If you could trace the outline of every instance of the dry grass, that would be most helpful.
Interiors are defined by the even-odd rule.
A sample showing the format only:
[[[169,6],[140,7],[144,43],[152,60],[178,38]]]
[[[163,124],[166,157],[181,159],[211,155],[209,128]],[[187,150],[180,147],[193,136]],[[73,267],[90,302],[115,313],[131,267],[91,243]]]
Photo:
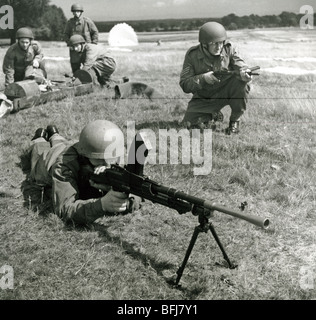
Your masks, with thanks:
[[[227,300],[316,299],[315,288],[304,288],[304,268],[310,269],[311,281],[315,284],[315,165],[315,76],[285,76],[264,72],[264,68],[276,66],[275,57],[310,57],[316,48],[314,31],[284,30],[237,31],[229,33],[232,39],[240,42],[240,50],[250,65],[261,65],[262,75],[254,81],[248,108],[242,123],[242,132],[237,136],[226,136],[221,131],[227,125],[229,108],[224,109],[225,123],[213,133],[213,170],[208,176],[193,176],[192,165],[148,165],[145,172],[154,180],[203,198],[214,199],[236,209],[241,201],[248,201],[250,213],[269,218],[272,222],[269,230],[264,231],[246,222],[217,212],[212,220],[230,258],[239,265],[233,270],[221,267],[222,259],[219,249],[210,234],[200,234],[181,281],[182,287],[174,290],[167,281],[174,276],[183,258],[197,220],[192,214],[179,215],[173,210],[146,202],[141,211],[132,215],[104,218],[88,228],[80,229],[66,226],[53,214],[47,191],[44,203],[39,204],[40,190],[34,190],[25,180],[23,155],[36,128],[54,122],[66,138],[76,140],[83,126],[90,120],[104,118],[114,121],[126,131],[126,120],[135,120],[137,129],[146,128],[158,133],[159,128],[168,128],[182,118],[190,95],[184,95],[178,85],[179,75],[186,50],[196,42],[192,40],[165,42],[159,47],[152,43],[142,43],[131,52],[112,52],[119,62],[115,77],[129,76],[131,80],[144,82],[155,87],[167,97],[162,101],[150,101],[146,99],[112,100],[112,92],[98,90],[87,96],[71,98],[22,111],[1,120],[1,178],[0,206],[2,217],[0,227],[0,265],[9,264],[14,268],[14,290],[0,290],[0,299],[106,299],[110,300],[133,299],[192,299],[205,300],[222,299]],[[56,55],[67,57],[67,48],[44,42],[43,47],[50,57]],[[52,73],[67,68],[64,62],[48,65]],[[315,68],[315,64],[296,63],[301,68]],[[0,57],[5,53],[1,48]]]

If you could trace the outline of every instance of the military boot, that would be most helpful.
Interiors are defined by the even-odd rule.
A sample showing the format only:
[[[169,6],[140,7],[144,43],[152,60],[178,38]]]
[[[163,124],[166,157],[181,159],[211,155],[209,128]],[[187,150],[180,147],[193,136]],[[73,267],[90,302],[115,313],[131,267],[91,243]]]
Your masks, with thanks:
[[[47,140],[49,140],[54,134],[59,133],[59,132],[56,126],[54,125],[48,125],[46,129],[47,133]]]
[[[224,118],[224,116],[222,112],[221,111],[217,111],[219,112],[214,112],[216,113],[212,114],[212,119],[216,122],[223,122]]]
[[[38,128],[35,132],[35,133],[32,139],[30,140],[32,141],[38,138],[42,138],[41,137],[45,139],[46,140],[48,140],[48,136],[47,131],[43,128]]]
[[[231,121],[229,122],[229,126],[226,130],[226,134],[230,135],[232,133],[236,134],[239,133],[239,121]]]

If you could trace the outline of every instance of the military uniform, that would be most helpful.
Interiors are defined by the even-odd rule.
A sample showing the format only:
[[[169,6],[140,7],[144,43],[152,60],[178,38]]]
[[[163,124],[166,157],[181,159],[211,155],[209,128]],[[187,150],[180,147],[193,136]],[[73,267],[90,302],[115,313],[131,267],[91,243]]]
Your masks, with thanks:
[[[73,73],[81,68],[88,71],[93,70],[95,74],[96,78],[99,83],[104,84],[110,79],[110,77],[116,68],[116,63],[115,59],[109,56],[104,52],[104,48],[98,46],[94,44],[88,43],[83,45],[84,47],[81,52],[77,52],[73,51],[73,59],[72,63],[73,67]]]
[[[31,167],[30,180],[36,184],[44,187],[47,186],[52,186],[52,196],[54,212],[66,222],[70,221],[81,224],[90,223],[105,215],[113,215],[119,213],[125,214],[139,209],[141,198],[133,195],[128,198],[125,193],[121,193],[111,190],[111,186],[101,183],[101,185],[91,183],[90,179],[92,174],[97,170],[103,169],[112,163],[119,161],[119,158],[125,156],[124,150],[117,150],[116,156],[113,160],[112,147],[110,152],[107,148],[111,145],[113,138],[122,143],[124,142],[124,137],[118,135],[119,128],[112,122],[105,120],[96,120],[87,124],[81,132],[78,142],[68,141],[59,134],[55,125],[49,125],[46,129],[40,128],[37,129],[31,143],[30,149]]]
[[[93,173],[93,168],[89,161],[78,153],[77,148],[77,143],[68,141],[59,135],[54,135],[49,143],[43,138],[38,138],[34,140],[30,148],[31,162],[31,171],[29,176],[30,180],[43,187],[52,187],[53,203],[54,212],[65,221],[73,221],[80,224],[88,223],[92,222],[106,214],[102,208],[100,198],[106,193],[90,186],[87,173]]]
[[[5,75],[5,86],[12,83],[17,81],[21,81],[32,76],[35,72],[36,68],[33,68],[33,61],[36,60],[39,62],[39,67],[42,71],[42,75],[46,78],[47,76],[44,65],[43,60],[43,55],[42,50],[40,44],[36,41],[32,41],[30,45],[26,51],[22,50],[18,43],[13,44],[7,51],[4,58],[3,63],[3,71]]]
[[[71,36],[75,34],[79,34],[83,36],[83,37],[87,43],[92,43],[97,44],[98,42],[98,30],[96,26],[92,20],[90,18],[81,16],[79,19],[75,18],[73,18],[69,19],[66,25],[64,32],[64,39],[66,42],[68,46],[69,44],[69,40]]]
[[[238,74],[239,70],[249,68],[246,64],[239,56],[235,48],[231,42],[226,40],[220,55],[216,56],[212,55],[200,45],[192,47],[186,53],[184,62],[180,78],[180,86],[185,93],[193,93],[193,96],[188,105],[186,113],[184,117],[184,121],[188,121],[192,124],[209,119],[211,119],[211,114],[214,114],[220,110],[226,105],[230,105],[232,111],[230,121],[238,121],[246,109],[246,105],[248,94],[250,89],[249,84],[241,80]],[[204,80],[203,74],[212,71],[238,71],[236,75],[228,75],[217,77],[221,82],[211,85]]]
[[[79,19],[74,17],[68,20],[64,31],[64,39],[69,47],[69,40],[72,35],[77,34],[81,35],[85,40],[87,44],[88,43],[98,44],[98,30],[96,26],[90,18],[82,16]],[[70,61],[72,66],[72,70],[76,69],[75,60],[76,60],[74,51],[70,49]]]

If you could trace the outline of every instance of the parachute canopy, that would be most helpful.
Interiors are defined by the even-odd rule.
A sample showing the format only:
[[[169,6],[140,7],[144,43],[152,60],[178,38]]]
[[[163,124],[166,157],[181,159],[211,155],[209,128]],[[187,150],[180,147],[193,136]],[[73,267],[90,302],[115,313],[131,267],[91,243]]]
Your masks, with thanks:
[[[136,34],[133,28],[127,24],[125,23],[119,23],[112,28],[109,33],[108,40],[109,46],[114,47],[119,47],[134,46],[138,45],[138,39]]]

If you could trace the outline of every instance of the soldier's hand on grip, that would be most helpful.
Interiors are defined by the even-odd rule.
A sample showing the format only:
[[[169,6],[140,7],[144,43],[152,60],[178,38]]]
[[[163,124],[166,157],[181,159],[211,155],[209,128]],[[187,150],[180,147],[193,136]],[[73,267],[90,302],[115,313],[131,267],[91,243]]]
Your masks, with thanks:
[[[204,73],[203,76],[204,79],[207,83],[212,85],[217,83],[221,81],[220,80],[214,76],[214,72],[212,71],[206,73]]]
[[[120,213],[126,211],[128,203],[129,203],[128,196],[124,193],[115,191],[111,189],[106,195],[101,198],[101,203],[103,211],[114,213],[116,212]]]
[[[251,70],[248,68],[249,69],[244,69],[240,70],[240,76],[242,81],[247,82],[251,81],[252,80],[252,76],[249,74],[251,74]]]

